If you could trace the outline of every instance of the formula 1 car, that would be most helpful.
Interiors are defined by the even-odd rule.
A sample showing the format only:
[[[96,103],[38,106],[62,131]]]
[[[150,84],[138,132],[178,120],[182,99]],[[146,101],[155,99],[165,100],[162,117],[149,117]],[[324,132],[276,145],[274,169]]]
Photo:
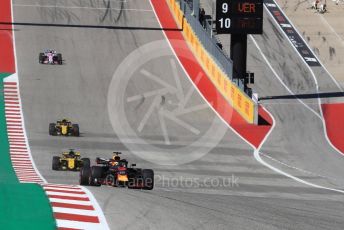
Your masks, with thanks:
[[[55,50],[51,49],[47,49],[42,53],[39,54],[39,63],[42,64],[56,64],[61,65],[63,64],[62,55],[61,53],[57,53]]]
[[[90,159],[88,158],[81,158],[80,160],[80,152],[76,152],[72,149],[70,149],[69,152],[64,152],[59,156],[54,156],[52,162],[52,169],[55,170],[61,170],[78,171],[83,167],[90,167]]]
[[[111,159],[106,159],[97,157],[96,162],[98,165],[90,167],[85,167],[81,168],[80,173],[80,185],[87,185],[96,186],[107,185],[117,187],[126,187],[134,189],[135,188],[139,189],[152,190],[154,186],[154,172],[152,169],[148,169],[134,168],[137,164],[131,164],[131,167],[128,167],[128,161],[119,157],[120,152],[115,152],[115,156]]]
[[[65,119],[61,119],[63,120],[59,120],[55,123],[50,123],[49,126],[49,135],[55,136],[59,135],[70,136],[80,136],[79,129],[79,125],[77,124],[72,124],[69,120]]]

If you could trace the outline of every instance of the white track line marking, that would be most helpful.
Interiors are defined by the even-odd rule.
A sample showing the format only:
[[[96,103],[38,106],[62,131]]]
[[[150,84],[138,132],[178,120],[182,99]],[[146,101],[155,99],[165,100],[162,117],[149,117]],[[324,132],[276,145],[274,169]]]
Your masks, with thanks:
[[[320,177],[326,179],[335,180],[339,182],[342,182],[338,180],[337,179],[325,176],[309,171],[293,166],[287,164],[268,155],[266,153],[260,152],[260,155],[265,157],[284,166],[289,168],[294,169],[303,173],[304,173],[315,176]]]
[[[21,170],[23,168],[27,168],[29,167],[21,165],[19,166],[14,166],[13,164],[13,168],[16,170]],[[31,165],[30,165],[31,167],[33,166]]]
[[[344,191],[327,187],[321,186],[314,184],[293,176],[278,169],[270,165],[260,158],[259,151],[261,147],[259,147],[254,153],[255,158],[261,163],[267,167],[275,171],[291,178],[292,179],[305,184],[318,188],[344,193]],[[276,26],[286,38],[295,51],[309,70],[315,82],[316,86],[316,91],[319,92],[319,87],[317,79],[312,69],[311,68],[305,61],[300,54],[293,45],[290,40],[284,32],[271,14],[269,10],[266,10],[275,23]],[[317,116],[322,122],[323,123],[323,127],[324,135],[327,141],[333,148],[334,149],[343,156],[343,154],[332,144],[327,135],[326,129],[326,125],[325,121],[323,117],[323,113],[321,105],[321,100],[318,96],[318,102],[319,110],[321,114],[321,116]],[[254,39],[252,35],[250,35],[251,38],[264,59],[265,61],[266,57],[265,56],[258,45]],[[281,84],[293,95],[295,95],[285,84]],[[296,32],[300,35],[296,28],[291,22],[289,18],[287,18],[292,26],[293,26]],[[338,83],[334,80],[334,78],[330,75],[335,84],[339,87],[338,88],[342,90]],[[303,106],[304,105],[313,112],[314,111],[305,104],[302,102]],[[271,113],[267,111],[270,114],[274,121],[274,127],[275,125],[275,120]],[[320,62],[321,66],[325,69],[322,63]],[[303,40],[306,45],[308,46],[308,44]],[[268,64],[270,68],[272,66]],[[313,51],[310,48],[311,52]],[[266,9],[267,9],[265,5],[264,5]],[[301,35],[300,37],[303,39]],[[314,56],[317,56],[314,54],[313,52]],[[261,143],[263,144],[265,141]],[[278,79],[280,80],[279,76]],[[277,4],[276,5],[279,7]],[[281,9],[280,10],[283,12]],[[273,127],[271,130],[272,131]]]
[[[13,116],[6,116],[7,130],[10,133],[12,129],[16,134],[16,130],[22,130],[20,135],[14,134],[8,134],[9,138],[10,156],[12,162],[12,166],[20,183],[36,183],[40,184],[48,196],[62,196],[58,199],[48,197],[49,201],[52,202],[58,201],[60,204],[64,204],[68,207],[53,207],[51,212],[60,213],[56,218],[57,227],[62,227],[71,228],[78,225],[78,229],[101,229],[107,230],[109,228],[103,213],[93,195],[89,191],[88,194],[85,190],[78,186],[68,185],[58,185],[50,184],[42,185],[45,181],[35,166],[34,162],[31,155],[30,148],[28,144],[23,116],[21,109],[20,97],[18,103],[18,112],[21,118],[13,120]],[[7,86],[6,82],[12,82],[16,84],[10,88],[14,88],[19,92],[19,86],[17,74],[14,74],[4,80],[4,85]],[[67,205],[69,204],[84,205],[91,206],[93,210],[85,210],[84,207],[72,207]],[[74,198],[83,198],[90,201],[78,201],[72,200]],[[99,221],[99,223],[88,223],[88,221]],[[10,121],[19,121],[21,122],[15,122],[12,126]],[[64,219],[69,219],[68,221],[60,219],[57,219],[60,217]],[[8,101],[7,97],[4,102]],[[6,114],[9,110],[5,110]],[[82,219],[83,221],[78,221]]]
[[[29,159],[22,159],[18,160],[12,160],[12,163],[15,164],[21,164],[26,163],[30,164],[31,162],[30,163]]]
[[[62,220],[57,219],[56,222],[57,222],[57,226],[61,228],[65,227],[68,228],[78,229],[91,230],[105,230],[102,225],[101,225],[97,223],[89,223],[76,221]]]
[[[39,180],[39,178],[36,174],[32,173],[24,173],[16,175],[20,178],[38,178]]]
[[[342,190],[332,188],[318,185],[299,178],[283,171],[265,162],[260,156],[260,154],[258,150],[255,150],[254,152],[254,156],[258,162],[259,162],[263,165],[278,173],[290,178],[291,179],[300,183],[302,183],[309,186],[321,189],[323,189],[327,190],[344,194],[344,191]]]
[[[344,46],[344,41],[343,39],[335,30],[323,16],[321,14],[321,19],[328,27],[335,35],[339,40],[342,46]]]
[[[103,230],[105,230],[109,229],[106,219],[103,213],[101,208],[93,195],[86,187],[81,187],[84,192],[89,196],[89,198],[93,205],[95,209],[98,213],[98,217],[100,221],[100,223],[104,223],[104,224],[106,228],[103,228]]]
[[[17,157],[11,157],[11,160],[23,160],[28,158],[28,156],[24,156],[20,157],[16,156]]]
[[[23,169],[25,170],[20,170],[21,173],[33,173],[36,171],[32,169]]]
[[[299,56],[310,72],[313,78],[316,85],[316,90],[318,94],[319,92],[319,87],[318,82],[313,70],[312,69],[306,62],[301,55],[296,49],[290,40],[281,28],[277,21],[274,18],[270,12],[267,8],[267,7],[264,3],[264,6],[270,17],[274,22],[279,31],[281,32],[288,41],[293,48],[294,50]],[[318,97],[318,102],[319,110],[321,115],[320,120],[322,121],[323,127],[323,132],[326,139],[330,146],[338,153],[342,156],[344,156],[344,152],[343,154],[337,147],[333,145],[329,138],[327,134],[326,122],[323,116],[323,113],[321,104],[321,99],[322,98]],[[328,71],[323,64],[319,59],[300,34],[297,29],[292,23],[290,19],[284,14],[284,15],[289,22],[294,28],[295,32],[298,33],[298,34],[303,41],[304,43],[318,60],[321,65],[322,68],[326,71],[338,88],[339,90],[343,92],[343,90],[339,84],[334,78]],[[275,1],[276,6],[280,9],[280,11],[284,13],[276,2]]]
[[[54,212],[65,213],[77,214],[82,215],[93,216],[97,216],[97,212],[93,210],[88,210],[76,209],[68,208],[56,207],[52,207]]]
[[[40,179],[39,176],[38,177],[35,173],[29,172],[25,172],[21,173],[18,173],[17,176],[19,178],[31,178]]]
[[[75,188],[80,189],[80,186],[76,185],[72,185],[60,184],[55,184],[47,183],[41,186],[46,187],[53,187],[68,188]]]
[[[60,192],[46,191],[46,194],[49,195],[54,195],[63,196],[74,197],[87,198],[89,197],[85,194],[76,194],[65,192]]]
[[[326,72],[330,77],[332,80],[341,91],[344,91],[342,87],[341,86],[327,69],[325,66],[317,56],[314,52],[313,49],[310,48],[308,44],[301,35],[290,19],[288,18],[286,14],[284,14],[285,18],[289,21],[290,25],[294,28],[295,32],[297,33],[304,43],[309,49],[312,54],[316,57],[321,66]],[[265,4],[264,5],[264,6],[266,10],[277,26],[277,27],[287,39],[290,43],[291,44],[292,44],[288,37],[280,27],[278,23],[271,14],[269,10],[267,8]],[[298,53],[305,64],[309,67],[308,65],[294,46],[293,44],[292,46],[297,53]],[[284,13],[278,4],[275,1],[276,6]]]
[[[54,213],[58,213],[74,215],[81,215],[88,216],[91,218],[97,218],[99,221],[99,223],[90,223],[86,221],[88,220],[82,221],[72,220],[68,220],[56,218],[57,227],[61,228],[66,227],[66,228],[89,229],[102,229],[107,230],[109,228],[104,215],[102,211],[94,197],[88,190],[80,186],[66,185],[56,184],[43,184],[42,186],[48,196],[57,195],[62,197],[60,198],[53,198],[49,197],[49,202],[56,202],[60,204],[71,204],[88,206],[92,206],[92,210],[85,210],[81,208],[56,207],[56,204],[52,205],[53,211]],[[90,201],[82,201],[62,198],[63,196],[68,197],[82,198],[86,198]],[[72,194],[77,192],[78,193],[84,193],[82,194]],[[48,191],[53,190],[55,191]]]
[[[219,119],[223,121],[223,123],[237,135],[246,143],[253,148],[254,152],[254,156],[257,161],[266,167],[269,168],[279,174],[281,174],[291,179],[296,181],[307,185],[312,187],[324,189],[333,191],[341,193],[344,193],[344,191],[320,186],[315,184],[310,183],[285,172],[270,165],[260,158],[259,153],[259,151],[264,144],[274,128],[276,123],[274,118],[264,107],[263,109],[272,117],[273,121],[273,125],[270,130],[268,134],[265,137],[258,148],[257,148],[249,142],[242,136],[223,119],[218,113],[209,103],[199,90],[191,79],[189,75],[180,61],[173,48],[167,36],[164,31],[162,31],[164,35],[166,41],[170,47],[172,52],[178,61],[181,67],[191,83],[195,88],[199,94],[208,105],[219,118]],[[160,26],[162,29],[162,26],[158,17],[150,0],[150,3],[155,15]]]
[[[84,205],[91,205],[93,204],[89,201],[84,201],[74,200],[70,200],[66,201],[66,199],[56,198],[49,198],[50,202],[54,202],[68,204]]]
[[[279,76],[265,55],[262,51],[261,49],[252,35],[250,35],[250,37],[253,42],[263,58],[266,63],[270,69],[273,73],[274,75],[284,87],[291,95],[295,95],[289,87],[288,89],[288,87]],[[306,107],[319,118],[321,119],[321,116],[315,110],[311,108],[305,103],[301,99],[297,98],[298,101]],[[317,105],[319,104],[317,103],[316,103]],[[278,104],[280,104],[279,102]]]
[[[61,191],[65,191],[69,192],[67,191],[74,192],[82,192],[84,191],[80,188],[64,188],[58,187],[48,186],[44,186],[45,191],[46,190],[50,190],[48,189],[52,190]]]
[[[332,188],[318,185],[299,178],[281,170],[269,164],[262,159],[260,155],[260,150],[272,132],[276,124],[276,122],[274,118],[270,112],[266,110],[267,113],[269,113],[273,120],[273,126],[270,130],[269,132],[264,139],[261,144],[258,148],[254,150],[254,156],[257,161],[268,168],[269,168],[277,173],[278,173],[287,177],[297,182],[302,183],[309,186],[316,188],[327,190],[344,194],[344,191],[342,190]]]
[[[29,155],[25,154],[27,155],[19,155],[19,156],[16,154],[12,155],[11,154],[11,159],[14,160],[30,160]]]

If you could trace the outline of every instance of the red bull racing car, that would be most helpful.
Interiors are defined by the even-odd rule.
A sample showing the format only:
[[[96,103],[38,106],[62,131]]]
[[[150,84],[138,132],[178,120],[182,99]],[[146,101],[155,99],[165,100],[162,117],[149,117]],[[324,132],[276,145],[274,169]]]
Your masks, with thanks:
[[[107,185],[117,187],[124,187],[142,189],[148,190],[152,190],[154,186],[154,171],[151,169],[147,169],[135,168],[136,164],[131,164],[131,167],[128,167],[128,161],[124,159],[120,159],[119,152],[115,152],[115,154],[112,159],[96,158],[97,165],[90,167],[85,167],[81,168],[80,173],[80,185],[85,185],[96,186]]]
[[[55,64],[62,65],[63,63],[62,55],[61,53],[57,53],[55,50],[51,49],[48,49],[44,51],[45,52],[39,54],[39,63],[42,64]]]

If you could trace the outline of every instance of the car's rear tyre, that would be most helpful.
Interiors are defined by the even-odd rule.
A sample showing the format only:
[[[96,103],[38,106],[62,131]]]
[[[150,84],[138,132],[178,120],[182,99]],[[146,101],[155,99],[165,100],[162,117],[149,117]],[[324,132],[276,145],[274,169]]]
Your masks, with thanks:
[[[55,123],[50,123],[49,126],[49,135],[56,136],[57,134],[56,130],[56,126]]]
[[[41,65],[44,61],[44,53],[40,53],[39,56],[39,63],[41,63]]]
[[[103,170],[101,166],[92,166],[91,169],[91,174],[89,178],[89,181],[90,185],[97,186],[101,186],[100,180],[102,177]]]
[[[62,65],[63,64],[62,55],[63,54],[59,53],[57,55],[57,60],[59,65]]]
[[[52,169],[55,170],[59,170],[60,168],[60,157],[56,156],[54,156],[52,162]]]
[[[81,159],[82,163],[82,167],[90,167],[90,159],[88,158],[83,158]]]
[[[137,188],[138,180],[137,174],[138,176],[138,174],[136,170],[139,170],[137,169],[134,170],[133,168],[127,168],[128,181],[127,186],[129,189],[133,189]],[[140,172],[139,174],[141,174]]]
[[[82,167],[80,171],[79,181],[80,185],[90,185],[89,180],[89,179],[91,175],[91,168],[89,167]]]
[[[142,172],[142,177],[144,185],[143,189],[148,190],[152,190],[154,187],[154,171],[151,169],[143,169]]]
[[[79,125],[78,124],[74,124],[72,125],[73,129],[73,135],[79,137],[80,135],[79,129]]]

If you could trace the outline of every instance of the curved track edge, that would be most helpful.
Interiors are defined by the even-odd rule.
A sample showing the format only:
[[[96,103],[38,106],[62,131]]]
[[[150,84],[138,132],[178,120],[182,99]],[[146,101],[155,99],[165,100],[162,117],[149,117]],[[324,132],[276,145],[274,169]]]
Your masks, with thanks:
[[[175,30],[177,31],[163,31],[167,40],[181,65],[194,85],[198,90],[202,96],[223,120],[241,136],[256,148],[261,145],[262,142],[268,133],[272,126],[273,120],[263,107],[259,107],[259,117],[264,123],[264,125],[261,124],[257,125],[249,124],[230,104],[218,91],[200,64],[196,65],[194,63],[199,63],[195,56],[192,52],[186,40],[181,31]],[[166,1],[156,0],[151,0],[152,7],[160,24],[161,28],[178,28],[178,27],[170,10]],[[200,73],[203,76],[207,76],[200,79],[199,78]]]
[[[9,146],[9,153],[14,171],[20,183],[36,183],[44,190],[45,198],[49,200],[54,218],[58,229],[109,229],[106,219],[100,207],[92,193],[87,189],[81,186],[67,185],[48,184],[39,172],[36,167],[32,157],[25,129],[24,117],[22,111],[19,86],[19,81],[16,69],[15,35],[13,32],[13,25],[1,25],[0,44],[2,49],[0,71],[13,74],[3,79],[4,89],[4,101],[6,124]],[[6,0],[1,3],[0,12],[2,22],[12,23],[12,0]]]

